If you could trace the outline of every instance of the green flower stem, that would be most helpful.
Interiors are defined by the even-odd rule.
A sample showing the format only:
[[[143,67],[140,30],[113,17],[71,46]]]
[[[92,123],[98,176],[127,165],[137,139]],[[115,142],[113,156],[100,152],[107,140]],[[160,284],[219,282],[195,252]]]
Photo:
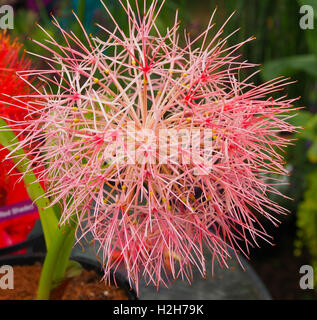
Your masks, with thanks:
[[[69,261],[69,257],[73,246],[75,235],[75,227],[66,226],[59,229],[56,233],[53,241],[48,251],[43,265],[37,296],[37,300],[49,300],[51,291],[53,289],[54,285],[58,285],[59,281],[63,280],[64,275]]]

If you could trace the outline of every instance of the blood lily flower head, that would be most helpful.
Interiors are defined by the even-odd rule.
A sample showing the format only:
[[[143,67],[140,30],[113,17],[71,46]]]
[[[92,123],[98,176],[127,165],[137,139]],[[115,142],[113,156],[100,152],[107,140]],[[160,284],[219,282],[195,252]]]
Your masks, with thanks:
[[[168,285],[168,279],[180,277],[191,281],[193,268],[198,268],[202,275],[206,276],[206,264],[217,262],[226,267],[230,247],[239,259],[238,251],[248,255],[249,248],[260,238],[270,240],[259,221],[262,216],[277,224],[275,215],[287,212],[267,196],[271,193],[279,193],[269,181],[264,179],[267,174],[284,175],[283,158],[279,151],[291,142],[278,133],[295,131],[286,121],[293,102],[285,97],[273,98],[289,82],[282,77],[256,87],[248,78],[241,80],[241,71],[254,67],[251,63],[241,61],[237,50],[252,38],[231,47],[227,45],[227,38],[221,38],[224,26],[214,32],[213,15],[205,31],[195,40],[186,35],[183,46],[179,42],[177,13],[174,25],[163,34],[155,24],[164,2],[152,1],[142,13],[137,3],[134,11],[128,1],[124,4],[120,2],[127,16],[129,30],[125,33],[105,6],[106,10],[114,23],[114,32],[102,27],[106,35],[101,38],[88,35],[83,28],[84,41],[80,36],[63,29],[54,17],[53,22],[64,38],[64,42],[58,42],[46,32],[46,41],[36,42],[50,53],[43,57],[50,66],[50,70],[33,70],[22,74],[36,76],[47,85],[33,97],[40,106],[40,117],[28,122],[27,130],[31,132],[21,145],[23,147],[36,140],[41,142],[33,161],[46,163],[38,178],[46,183],[47,195],[63,206],[60,224],[77,221],[84,237],[89,231],[100,246],[106,278],[110,278],[110,268],[116,270],[120,264],[124,265],[130,281],[138,287],[140,275],[156,285]],[[213,253],[213,261],[205,261],[206,248]]]

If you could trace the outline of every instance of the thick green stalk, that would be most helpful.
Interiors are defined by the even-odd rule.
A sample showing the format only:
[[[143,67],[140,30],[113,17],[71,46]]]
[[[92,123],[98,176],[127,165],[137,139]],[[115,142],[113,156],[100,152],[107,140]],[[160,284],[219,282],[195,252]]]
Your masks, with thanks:
[[[54,239],[48,251],[43,265],[37,296],[37,300],[49,300],[51,291],[56,282],[63,280],[66,269],[69,262],[69,257],[73,246],[75,234],[75,228],[70,228],[69,225],[58,230],[55,235]]]

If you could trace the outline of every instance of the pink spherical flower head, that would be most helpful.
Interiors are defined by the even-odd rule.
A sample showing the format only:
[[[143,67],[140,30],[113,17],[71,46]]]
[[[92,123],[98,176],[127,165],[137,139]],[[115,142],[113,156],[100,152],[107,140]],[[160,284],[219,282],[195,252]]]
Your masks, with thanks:
[[[53,198],[52,204],[62,203],[61,225],[76,220],[84,236],[89,232],[100,246],[106,279],[110,278],[110,271],[124,265],[130,282],[138,287],[140,275],[149,283],[168,286],[170,278],[182,278],[191,281],[194,267],[206,277],[206,263],[226,266],[230,247],[239,260],[238,251],[248,255],[249,246],[257,243],[257,238],[270,239],[258,220],[264,217],[277,224],[276,214],[282,214],[287,212],[267,196],[271,193],[279,193],[265,176],[269,174],[286,175],[280,150],[291,142],[280,132],[292,132],[296,129],[287,123],[293,101],[284,96],[272,99],[289,81],[281,78],[256,86],[247,79],[241,80],[240,72],[255,66],[247,62],[241,62],[237,53],[240,47],[250,40],[228,47],[226,38],[220,38],[224,26],[215,31],[210,41],[209,34],[214,31],[213,16],[204,32],[195,39],[185,36],[184,46],[179,44],[177,13],[174,25],[163,34],[155,24],[164,2],[152,1],[142,13],[137,3],[134,11],[128,1],[124,4],[120,2],[126,14],[129,28],[126,34],[105,6],[115,25],[114,32],[102,27],[106,35],[100,38],[89,35],[82,29],[85,40],[81,41],[78,36],[63,29],[54,17],[53,22],[60,31],[64,39],[63,43],[58,42],[46,32],[47,40],[36,43],[47,49],[50,55],[41,57],[49,62],[50,69],[26,72],[25,76],[36,75],[47,84],[43,90],[38,90],[39,118],[29,121],[27,130],[31,132],[21,145],[23,147],[35,140],[42,141],[32,161],[43,161],[46,165],[39,177],[47,186],[46,195]],[[212,261],[205,261],[206,249],[214,255]],[[53,94],[50,90],[50,85],[58,89]]]

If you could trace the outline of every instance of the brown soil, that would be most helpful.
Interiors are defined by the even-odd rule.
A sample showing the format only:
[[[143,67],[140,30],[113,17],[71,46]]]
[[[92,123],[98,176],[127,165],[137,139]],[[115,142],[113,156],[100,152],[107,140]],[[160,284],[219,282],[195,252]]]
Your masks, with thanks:
[[[94,271],[83,270],[80,276],[77,276],[72,278],[61,286],[63,290],[58,290],[53,293],[52,299],[65,300],[129,300],[124,290],[113,286],[105,285],[100,276]],[[37,263],[31,266],[14,266],[14,289],[12,290],[7,289],[2,291],[0,288],[0,300],[31,300],[35,299],[42,267],[40,263]]]

